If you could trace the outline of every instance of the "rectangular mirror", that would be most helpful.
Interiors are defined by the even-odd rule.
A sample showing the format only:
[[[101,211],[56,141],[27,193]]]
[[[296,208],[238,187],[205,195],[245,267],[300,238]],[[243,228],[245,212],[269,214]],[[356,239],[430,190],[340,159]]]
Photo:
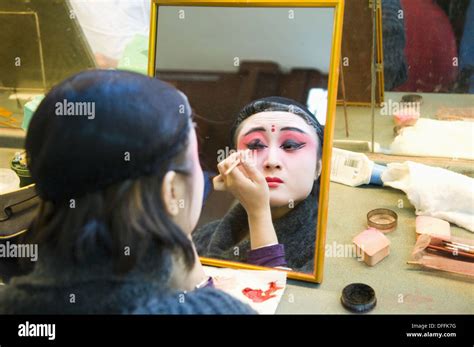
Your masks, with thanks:
[[[71,15],[72,8],[70,2],[65,0],[55,1],[46,0],[22,1],[0,0],[0,19],[2,26],[0,33],[0,41],[2,45],[0,52],[0,59],[2,63],[0,67],[0,91],[23,91],[44,93],[53,86],[74,73],[96,66],[95,60],[81,28],[76,18]]]
[[[380,110],[380,116],[376,118],[373,137],[376,143],[374,147],[377,157],[387,161],[394,159],[398,161],[413,160],[444,167],[449,167],[473,177],[474,148],[473,144],[474,126],[474,2],[467,0],[450,1],[446,0],[420,1],[398,0],[381,2],[384,15],[382,24],[384,29],[384,43],[386,59],[385,63],[390,72],[385,74],[386,99]],[[435,28],[429,35],[425,34],[426,28]]]
[[[373,15],[373,7],[377,1],[359,0],[345,1],[343,30],[341,52],[341,67],[342,71],[339,83],[338,104],[342,105],[344,98],[347,105],[354,106],[371,106],[371,88],[372,80],[371,71],[372,55],[374,50],[376,50],[375,57],[377,66],[376,75],[376,97],[375,102],[378,106],[383,101],[384,95],[384,80],[382,34],[381,26],[382,20],[382,15],[381,6],[377,7],[375,15]],[[373,20],[375,20],[376,36],[375,48],[373,46],[372,38],[374,25]]]
[[[384,100],[379,104],[375,98],[376,107],[371,111],[358,107],[338,108],[336,121],[334,146],[348,150],[365,153],[372,160],[380,164],[395,162],[413,161],[448,169],[474,177],[474,148],[473,144],[474,132],[474,34],[474,1],[466,0],[453,1],[445,0],[374,0],[371,4],[378,4],[377,13],[382,12],[380,26],[382,31]],[[365,86],[362,82],[354,85],[362,90]],[[344,60],[344,36],[341,56]],[[427,33],[425,29],[429,27],[437,28]],[[360,33],[353,34],[360,39]],[[348,5],[345,12],[352,8]],[[352,6],[360,0],[355,0]]]
[[[288,277],[313,282],[322,282],[332,142],[337,92],[343,13],[343,1],[175,1],[154,0],[152,8],[148,73],[174,85],[187,96],[194,112],[205,184],[204,205],[199,224],[192,235],[203,264],[246,269],[266,269],[270,267],[288,271]],[[257,190],[244,190],[218,189],[219,164],[237,150],[252,150],[255,177],[260,177],[266,192],[263,200]],[[251,182],[249,168],[241,163],[236,167],[230,168]],[[259,236],[270,233],[275,236],[274,242],[259,247]],[[263,225],[260,210],[272,213]]]

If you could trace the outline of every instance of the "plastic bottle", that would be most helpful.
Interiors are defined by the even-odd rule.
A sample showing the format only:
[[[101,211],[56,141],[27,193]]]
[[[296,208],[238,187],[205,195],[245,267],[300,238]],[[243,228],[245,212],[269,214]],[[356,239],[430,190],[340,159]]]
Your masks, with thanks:
[[[348,151],[337,148],[333,148],[330,180],[339,183],[354,187],[365,184],[384,185],[381,179],[381,175],[387,166],[376,164],[368,158],[365,154]]]

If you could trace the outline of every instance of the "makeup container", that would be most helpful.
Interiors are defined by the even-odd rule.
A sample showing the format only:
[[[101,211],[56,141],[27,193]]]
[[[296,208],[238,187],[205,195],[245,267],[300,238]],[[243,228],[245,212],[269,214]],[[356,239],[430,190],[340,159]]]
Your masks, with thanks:
[[[403,96],[401,100],[399,110],[393,114],[395,124],[398,127],[412,126],[416,124],[417,121],[420,117],[421,112],[422,96],[415,94],[409,94]]]
[[[382,260],[389,255],[390,251],[390,242],[386,236],[381,232],[373,228],[369,228],[356,236],[353,241],[356,247],[357,254],[359,254],[367,265],[373,266]]]
[[[395,125],[399,127],[411,126],[415,125],[420,117],[420,112],[419,108],[416,103],[415,105],[409,103],[403,103],[400,110],[393,114]]]
[[[423,100],[422,96],[417,94],[407,94],[402,96],[401,102],[406,103],[417,103],[421,104]]]
[[[23,151],[23,153],[16,153],[14,158],[12,159],[10,168],[18,175],[20,182],[19,186],[24,187],[33,183],[34,183],[27,166],[26,161],[26,155]]]
[[[368,227],[374,228],[384,233],[388,233],[395,230],[397,226],[398,216],[395,212],[389,209],[379,208],[380,209],[375,209],[368,212],[367,217],[367,223]]]
[[[449,222],[436,218],[428,216],[416,216],[416,229],[417,237],[422,234],[426,234],[442,239],[450,239],[451,235]]]
[[[341,302],[344,307],[348,310],[355,313],[363,313],[367,312],[371,310],[375,307],[377,302],[374,289],[366,284],[360,283],[353,283],[348,285],[343,289],[341,297]]]
[[[331,175],[330,177],[331,181],[354,187],[366,184],[380,185],[384,186],[381,178],[382,173],[386,170],[386,166],[377,164],[370,160],[365,154],[348,151],[337,148],[333,148],[332,153]]]

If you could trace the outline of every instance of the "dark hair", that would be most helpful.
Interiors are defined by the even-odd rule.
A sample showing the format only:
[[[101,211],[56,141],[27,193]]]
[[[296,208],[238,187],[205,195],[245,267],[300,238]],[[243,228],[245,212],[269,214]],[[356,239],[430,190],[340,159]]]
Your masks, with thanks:
[[[267,97],[252,101],[241,109],[237,115],[235,120],[231,129],[231,143],[235,148],[235,137],[237,129],[242,122],[249,117],[257,113],[277,111],[289,112],[301,117],[311,126],[316,130],[316,133],[319,140],[319,144],[318,154],[320,158],[322,155],[322,151],[324,135],[324,126],[320,124],[315,115],[308,110],[304,105],[294,100],[288,98],[276,96]]]
[[[49,246],[62,256],[70,257],[77,262],[81,262],[91,255],[102,254],[113,259],[117,272],[124,273],[131,270],[151,247],[158,253],[180,252],[188,269],[194,264],[195,260],[192,244],[185,234],[166,214],[161,195],[162,179],[170,169],[186,175],[190,172],[185,156],[191,126],[190,113],[178,116],[174,106],[185,98],[180,93],[160,81],[138,74],[120,71],[98,71],[84,72],[67,79],[52,90],[41,103],[30,124],[26,142],[26,146],[30,170],[42,199],[37,216],[26,236],[27,241]],[[55,116],[52,111],[56,103],[65,100],[79,102],[97,102],[97,119],[91,120],[74,118],[70,120]],[[131,150],[133,160],[127,164],[117,153],[123,154],[125,150]],[[131,254],[125,254],[126,246]]]

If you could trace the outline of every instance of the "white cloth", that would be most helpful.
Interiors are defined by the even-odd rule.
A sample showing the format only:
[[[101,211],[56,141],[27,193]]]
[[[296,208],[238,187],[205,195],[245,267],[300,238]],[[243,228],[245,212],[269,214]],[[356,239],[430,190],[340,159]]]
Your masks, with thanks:
[[[404,163],[393,163],[389,164],[387,169],[382,175],[382,180],[385,186],[389,186],[404,191],[411,203],[415,206],[417,215],[421,215],[430,216],[442,219],[455,224],[468,230],[474,233],[474,179],[467,176],[444,169],[407,161]]]
[[[69,0],[75,14],[94,53],[100,53],[110,58],[116,59],[120,58],[125,47],[137,34],[149,36],[151,0]]]
[[[415,125],[402,128],[400,133],[394,140],[390,146],[390,153],[399,155],[422,156],[445,157],[463,159],[474,159],[474,122],[466,121],[443,121],[424,118],[419,118]]]

